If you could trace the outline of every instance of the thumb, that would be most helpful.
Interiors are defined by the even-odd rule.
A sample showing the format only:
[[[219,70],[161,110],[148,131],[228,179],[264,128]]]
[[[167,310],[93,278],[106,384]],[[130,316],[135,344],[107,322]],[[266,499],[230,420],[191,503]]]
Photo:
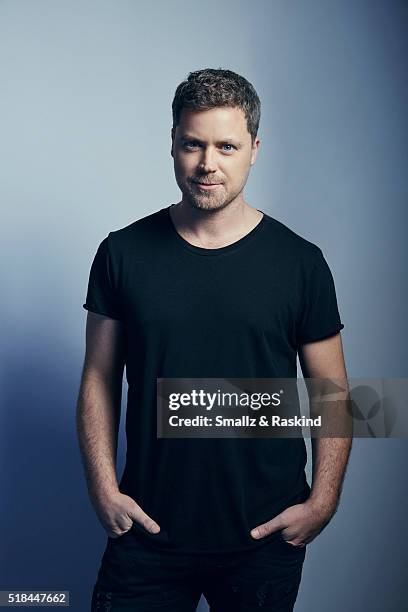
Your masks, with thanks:
[[[277,531],[279,531],[285,527],[282,518],[282,514],[279,514],[267,522],[262,524],[251,530],[251,536],[256,539],[260,539]]]
[[[135,501],[135,505],[129,515],[132,519],[140,524],[148,531],[155,534],[160,531],[160,527],[149,515],[145,513],[139,505]]]

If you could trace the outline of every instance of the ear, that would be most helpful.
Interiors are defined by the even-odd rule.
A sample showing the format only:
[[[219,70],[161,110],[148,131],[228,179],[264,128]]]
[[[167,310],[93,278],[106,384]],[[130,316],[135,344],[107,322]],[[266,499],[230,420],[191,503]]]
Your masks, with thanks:
[[[172,143],[171,144],[171,152],[170,152],[172,157],[174,157],[173,151],[174,137],[174,129],[172,126],[171,133],[171,139]]]
[[[251,161],[250,165],[252,166],[255,163],[258,151],[260,144],[260,140],[257,138],[256,138],[253,145],[252,144]]]

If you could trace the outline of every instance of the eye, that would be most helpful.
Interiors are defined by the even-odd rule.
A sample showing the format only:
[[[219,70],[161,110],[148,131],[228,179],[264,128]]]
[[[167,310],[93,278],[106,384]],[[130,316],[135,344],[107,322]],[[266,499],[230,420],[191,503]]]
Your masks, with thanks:
[[[221,146],[226,147],[231,147],[232,149],[228,149],[228,152],[230,152],[232,151],[230,150],[235,149],[234,145],[233,145],[229,143],[225,143]]]
[[[200,145],[199,144],[197,141],[186,141],[183,143],[183,147],[190,150],[192,148],[194,148]]]

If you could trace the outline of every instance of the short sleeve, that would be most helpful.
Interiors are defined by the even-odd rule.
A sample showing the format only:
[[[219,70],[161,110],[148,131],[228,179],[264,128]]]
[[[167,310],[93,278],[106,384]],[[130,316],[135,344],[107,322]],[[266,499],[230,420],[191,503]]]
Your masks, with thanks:
[[[90,270],[86,300],[82,308],[111,318],[120,320],[122,318],[119,297],[114,287],[113,282],[112,264],[109,251],[109,236],[107,236],[100,244],[94,257]]]
[[[317,251],[308,271],[305,274],[304,290],[297,327],[297,346],[310,342],[323,339],[339,332],[344,326],[340,318],[334,282],[332,274],[321,250],[316,246]]]

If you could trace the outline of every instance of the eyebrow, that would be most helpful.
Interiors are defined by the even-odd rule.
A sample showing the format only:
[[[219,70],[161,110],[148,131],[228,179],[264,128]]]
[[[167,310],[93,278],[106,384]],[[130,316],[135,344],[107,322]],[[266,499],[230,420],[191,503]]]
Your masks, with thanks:
[[[240,142],[231,137],[227,137],[217,142],[216,144],[232,144],[237,146],[238,147],[242,147],[243,143]],[[191,140],[197,142],[201,144],[204,144],[204,142],[198,138],[193,135],[189,134],[183,134],[179,137],[183,141],[187,141]]]

